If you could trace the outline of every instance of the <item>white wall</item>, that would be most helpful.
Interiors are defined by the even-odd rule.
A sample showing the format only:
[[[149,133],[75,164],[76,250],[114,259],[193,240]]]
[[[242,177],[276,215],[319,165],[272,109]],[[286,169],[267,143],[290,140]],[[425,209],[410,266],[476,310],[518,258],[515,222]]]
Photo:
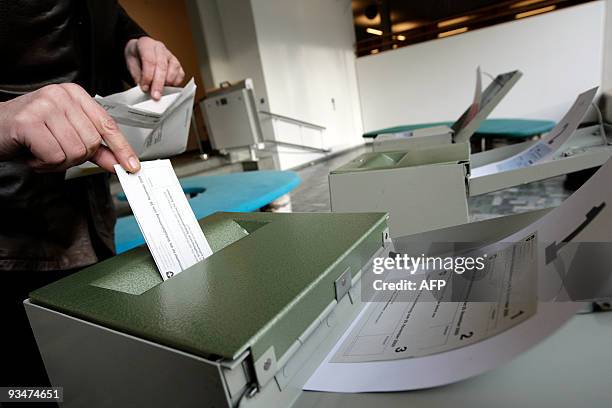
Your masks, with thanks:
[[[480,65],[483,70],[492,74],[518,69],[524,73],[523,77],[498,106],[490,117],[509,117],[559,119],[580,92],[602,83],[605,1],[601,0],[545,14],[481,29],[463,34],[409,46],[357,59],[357,69],[364,127],[366,131],[402,124],[456,119],[469,104],[473,96],[476,66]],[[485,77],[482,85],[487,85],[489,80]]]
[[[251,0],[260,54],[269,102],[270,112],[298,119],[326,127],[322,140],[314,132],[281,122],[275,122],[275,138],[282,141],[306,144],[338,150],[363,143],[361,137],[362,130],[353,46],[355,41],[350,2],[345,0]],[[305,154],[299,150],[282,148],[287,154],[280,154],[281,168],[292,167],[321,156],[316,154]]]
[[[202,37],[200,42],[204,56],[200,59],[203,76],[213,83],[206,86],[212,87],[223,81],[236,81],[249,77],[253,79],[257,98],[265,103],[259,103],[259,109],[326,127],[323,136],[307,128],[261,116],[264,137],[285,142],[341,150],[362,143],[362,125],[357,84],[354,51],[354,33],[350,0],[196,0],[196,34]],[[292,148],[280,147],[275,149],[277,166],[282,169],[291,168],[318,158],[323,155]]]
[[[605,34],[604,43],[604,54],[603,77],[603,83],[602,87],[604,91],[612,92],[612,0],[606,0]]]
[[[204,78],[209,80],[205,87],[209,89],[218,87],[220,83],[225,81],[234,82],[247,78],[252,78],[257,96],[266,98],[266,89],[256,36],[250,0],[233,0],[229,1],[217,0],[196,0],[197,7],[200,24],[199,31],[203,37],[205,48],[201,64]]]

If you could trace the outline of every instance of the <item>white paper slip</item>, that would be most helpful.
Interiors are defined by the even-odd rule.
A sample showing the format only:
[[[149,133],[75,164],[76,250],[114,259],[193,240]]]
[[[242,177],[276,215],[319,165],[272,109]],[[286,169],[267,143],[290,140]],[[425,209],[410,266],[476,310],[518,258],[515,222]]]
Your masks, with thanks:
[[[158,114],[163,114],[176,100],[181,94],[179,93],[175,93],[173,94],[163,95],[158,101],[151,99],[146,100],[142,102],[132,105],[135,108],[139,109],[144,110]]]
[[[141,170],[134,174],[127,173],[120,165],[115,165],[116,172],[134,215],[160,273],[164,280],[168,279],[211,255],[212,251],[187,200],[169,160],[158,160],[154,161],[141,162]]]
[[[597,92],[598,86],[579,95],[570,109],[553,129],[537,143],[517,154],[506,159],[475,168],[471,170],[471,178],[479,177],[501,172],[527,167],[536,163],[551,159],[570,137],[579,126],[595,96]]]

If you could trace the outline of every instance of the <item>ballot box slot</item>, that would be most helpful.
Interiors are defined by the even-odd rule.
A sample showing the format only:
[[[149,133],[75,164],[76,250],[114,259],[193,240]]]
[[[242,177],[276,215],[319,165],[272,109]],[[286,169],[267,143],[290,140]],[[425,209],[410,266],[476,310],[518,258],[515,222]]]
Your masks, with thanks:
[[[368,168],[384,166],[390,166],[397,164],[405,155],[405,153],[399,152],[389,152],[366,157],[357,159],[358,167],[361,168]]]
[[[144,246],[131,251],[137,254],[128,263],[124,263],[120,268],[113,268],[113,271],[97,278],[89,284],[93,286],[132,295],[141,295],[163,283],[162,279],[150,255]],[[207,234],[214,254],[227,247],[252,234],[260,228],[265,226],[269,222],[238,219],[226,219],[212,225],[209,229],[222,230],[222,233]]]

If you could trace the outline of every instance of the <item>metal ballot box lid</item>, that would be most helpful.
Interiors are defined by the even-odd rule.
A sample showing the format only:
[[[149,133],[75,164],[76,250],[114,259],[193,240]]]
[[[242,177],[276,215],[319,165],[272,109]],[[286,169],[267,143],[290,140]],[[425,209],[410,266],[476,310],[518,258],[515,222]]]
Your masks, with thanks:
[[[147,247],[140,247],[83,270],[31,293],[30,298],[33,303],[83,320],[209,359],[233,360],[248,350],[255,361],[272,349],[278,360],[336,297],[335,281],[349,270],[356,274],[383,244],[383,234],[386,228],[386,213],[347,214],[331,213],[296,214],[248,213],[218,213],[199,221],[214,252],[212,256],[166,281],[162,281]]]
[[[469,162],[470,150],[469,143],[455,143],[453,144],[432,146],[417,150],[364,153],[346,164],[332,171],[331,174],[340,174],[345,173],[395,169],[428,165]]]

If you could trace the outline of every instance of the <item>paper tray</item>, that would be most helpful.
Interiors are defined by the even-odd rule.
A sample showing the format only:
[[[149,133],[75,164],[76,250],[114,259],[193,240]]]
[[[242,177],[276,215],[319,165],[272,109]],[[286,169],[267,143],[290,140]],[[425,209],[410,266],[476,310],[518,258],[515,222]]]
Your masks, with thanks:
[[[540,181],[546,179],[600,166],[606,162],[612,154],[612,146],[606,147],[602,146],[576,155],[535,164],[531,166],[472,178],[469,179],[469,196],[475,196],[536,181]]]

